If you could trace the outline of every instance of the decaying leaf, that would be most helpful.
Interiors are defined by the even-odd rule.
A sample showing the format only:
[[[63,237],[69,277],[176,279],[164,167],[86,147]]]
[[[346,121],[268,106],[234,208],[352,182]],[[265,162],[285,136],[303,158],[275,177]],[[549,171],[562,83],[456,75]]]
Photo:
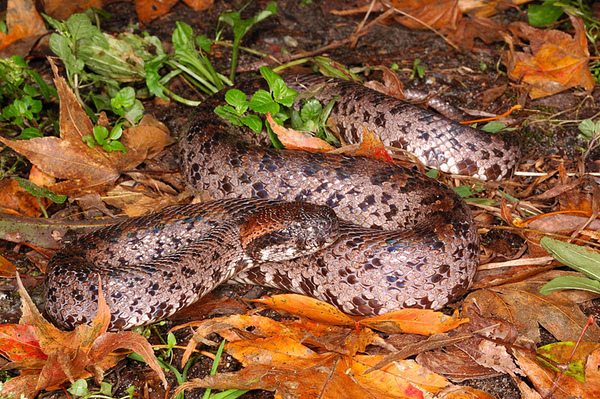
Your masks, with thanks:
[[[566,351],[561,347],[565,345],[557,345],[545,351],[544,356],[552,355],[562,365],[576,366],[577,372],[584,380],[576,378],[572,372],[566,372],[559,377],[559,371],[550,368],[549,363],[542,361],[540,357],[536,357],[530,353],[518,350],[515,353],[519,365],[533,383],[536,389],[541,395],[559,399],[579,398],[584,399],[595,399],[600,397],[600,350],[597,343],[582,343],[571,359],[571,354],[575,344],[566,345]]]
[[[315,137],[308,133],[286,128],[274,121],[270,113],[267,113],[267,120],[271,128],[281,142],[287,149],[294,150],[302,150],[316,152],[321,152],[333,150],[335,148],[323,140]]]
[[[102,8],[103,0],[71,0],[67,2],[60,0],[42,0],[44,13],[45,13],[59,20],[66,20],[73,14],[83,12],[91,7]]]
[[[0,137],[0,141],[26,157],[42,171],[57,178],[64,180],[46,187],[51,191],[57,194],[76,196],[92,192],[101,192],[114,183],[123,171],[133,168],[145,160],[154,156],[166,146],[172,143],[170,136],[154,124],[145,125],[142,119],[141,125],[123,130],[121,141],[128,150],[128,155],[118,151],[108,153],[98,146],[92,149],[83,142],[82,137],[92,133],[93,125],[64,79],[58,75],[57,68],[52,64],[55,75],[55,82],[60,98],[60,137],[43,137],[26,140],[13,141]]]
[[[462,14],[458,6],[458,0],[444,0],[440,1],[432,0],[392,0],[391,2],[395,8],[415,18],[412,18],[401,15],[395,15],[394,19],[401,24],[413,29],[425,29],[429,27],[419,22],[419,20],[436,29],[451,30],[455,30],[457,22],[461,19]]]
[[[121,359],[122,355],[111,353],[119,349],[126,349],[134,351],[141,355],[148,364],[158,375],[166,388],[167,382],[150,345],[141,335],[131,332],[107,333],[110,320],[110,313],[99,284],[99,293],[98,312],[91,325],[78,325],[74,331],[66,332],[60,330],[42,317],[18,278],[19,290],[22,301],[22,317],[19,324],[26,327],[15,327],[15,331],[26,328],[29,336],[37,339],[38,350],[32,340],[28,341],[30,352],[37,354],[38,359],[35,364],[17,363],[14,367],[21,369],[21,375],[10,380],[3,385],[2,395],[11,394],[18,398],[22,394],[29,398],[35,397],[38,392],[58,386],[66,382],[74,382],[77,378],[93,376],[100,382],[103,378],[103,372],[112,367]],[[14,336],[0,336],[0,348],[5,344],[6,340],[14,341]],[[39,355],[40,350],[44,356]]]
[[[182,384],[173,394],[176,395],[183,390],[200,387],[253,389],[263,389],[273,391],[280,397],[309,398],[363,398],[367,397],[390,398],[419,398],[428,397],[449,385],[448,381],[438,375],[431,373],[413,361],[406,361],[391,363],[381,369],[366,373],[370,368],[380,360],[382,356],[369,356],[365,355],[345,356],[334,353],[317,353],[296,341],[285,337],[273,337],[261,339],[234,342],[227,345],[227,351],[244,365],[244,369],[237,373],[224,373]]]
[[[509,28],[514,35],[530,42],[529,51],[525,52],[519,52],[515,50],[515,39],[511,37],[505,37],[510,49],[506,63],[510,79],[523,82],[531,87],[530,97],[534,99],[558,93],[572,87],[580,86],[589,91],[594,87],[594,81],[590,71],[588,63],[590,58],[583,22],[579,17],[569,16],[576,32],[573,37],[566,33],[556,30],[543,30],[534,28],[523,22],[510,23]]]
[[[35,8],[35,2],[31,0],[8,0],[6,11],[6,21],[7,33],[0,32],[0,50],[4,49],[15,42],[22,39],[29,42],[22,51],[11,51],[11,54],[21,54],[24,56],[28,53],[31,46],[40,36],[46,33],[45,23]]]
[[[283,310],[290,313],[308,318],[321,323],[345,326],[362,326],[389,333],[411,333],[423,335],[432,335],[450,330],[468,321],[468,319],[448,316],[436,311],[425,309],[402,309],[394,312],[390,312],[383,315],[365,318],[352,318],[331,305],[316,299],[296,294],[282,294],[252,301],[264,304],[275,310]]]
[[[394,162],[389,154],[380,138],[373,132],[369,130],[365,127],[363,127],[363,134],[361,142],[357,151],[356,150],[356,155],[365,156],[385,162],[392,163]]]
[[[169,12],[170,10],[179,0],[135,0],[135,7],[138,18],[141,23],[146,23],[150,22],[159,17]]]
[[[356,320],[342,313],[335,307],[312,298],[294,294],[275,296],[254,301],[289,314],[302,315],[299,319],[277,321],[258,315],[247,316],[237,315],[191,323],[196,329],[181,362],[186,362],[199,341],[211,345],[217,344],[206,340],[210,334],[217,333],[228,341],[225,347],[228,353],[240,361],[246,368],[237,373],[220,374],[184,384],[178,390],[200,387],[220,387],[271,390],[284,397],[310,398],[318,396],[325,398],[361,398],[366,397],[399,398],[428,397],[450,384],[442,377],[427,370],[411,360],[394,359],[387,361],[384,355],[373,356],[359,354],[365,352],[368,344],[394,349],[369,327],[395,332],[414,329],[425,334],[432,334],[439,330],[446,331],[468,320],[443,315],[438,312],[409,309],[377,317]]]
[[[540,294],[540,288],[549,281],[558,276],[557,272],[550,271],[520,282],[475,291],[468,296],[465,301],[467,304],[476,303],[483,315],[492,315],[506,320],[516,325],[520,339],[528,340],[535,343],[540,342],[540,335],[539,326],[542,326],[561,341],[577,340],[587,322],[587,318],[577,305],[576,299],[570,298],[574,295],[581,296],[579,292],[560,291],[547,295]],[[594,341],[600,341],[600,329],[594,325],[587,330],[584,337],[585,340]]]

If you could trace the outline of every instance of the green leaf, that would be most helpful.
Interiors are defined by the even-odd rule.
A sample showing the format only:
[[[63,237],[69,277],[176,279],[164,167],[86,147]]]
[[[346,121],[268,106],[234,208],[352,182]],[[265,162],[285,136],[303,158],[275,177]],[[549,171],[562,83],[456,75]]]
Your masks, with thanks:
[[[93,131],[94,138],[97,143],[101,145],[104,145],[109,135],[109,132],[107,128],[103,126],[94,126]]]
[[[565,276],[561,277],[558,277],[543,286],[540,290],[540,294],[546,295],[559,290],[576,289],[588,291],[600,294],[600,281],[590,279],[585,277],[571,276]]]
[[[175,335],[171,332],[169,332],[167,336],[167,345],[169,348],[173,348],[177,343],[177,341]]]
[[[82,136],[82,141],[88,145],[88,147],[93,149],[95,146],[96,142],[94,138],[91,134],[87,134],[87,135]]]
[[[273,91],[273,87],[275,86],[275,82],[278,80],[283,80],[280,76],[267,66],[262,66],[259,71],[265,80],[266,80],[270,88],[271,92]]]
[[[160,81],[161,77],[158,71],[164,65],[164,61],[169,57],[166,55],[162,55],[152,60],[145,62],[144,67],[146,78],[146,84],[150,93],[165,100],[169,101],[169,98],[165,95],[163,90],[164,88]]]
[[[211,51],[211,41],[204,35],[201,35],[197,36],[195,41],[197,46],[201,48],[205,53],[210,53]]]
[[[247,99],[247,95],[241,91],[237,89],[231,89],[226,92],[225,97],[226,102],[230,105],[234,107],[237,114],[241,116],[247,111],[249,104]]]
[[[596,130],[596,126],[594,122],[590,119],[585,119],[579,123],[578,128],[588,139],[586,140],[590,140],[593,137]]]
[[[431,169],[425,173],[427,176],[433,179],[437,179],[439,177],[440,171],[437,169]]]
[[[100,389],[99,393],[110,397],[112,393],[112,390],[113,386],[111,383],[105,382],[104,381],[100,383]]]
[[[87,15],[83,14],[72,14],[65,23],[65,25],[72,37],[75,41],[96,36],[101,35],[101,33],[97,27],[93,25]]]
[[[465,198],[475,194],[472,190],[470,186],[459,186],[454,188],[454,192],[458,194],[461,198]]]
[[[318,100],[314,99],[309,99],[306,103],[302,108],[300,113],[303,120],[307,121],[311,120],[316,122],[319,121],[323,108],[321,104]]]
[[[231,123],[236,126],[241,126],[244,124],[240,121],[239,116],[234,108],[228,105],[223,106],[217,106],[214,111],[218,115],[225,120]]]
[[[133,106],[125,113],[125,116],[129,118],[134,124],[137,124],[142,118],[144,114],[144,109],[143,105],[140,100],[135,99]]]
[[[528,5],[528,21],[531,26],[538,27],[543,27],[552,24],[558,20],[564,11],[561,7],[555,6],[553,5],[554,1],[548,1],[543,4],[539,5]]]
[[[194,34],[192,27],[184,22],[180,21],[176,21],[176,27],[172,35],[172,41],[173,45],[176,50],[182,50],[186,51],[194,48],[193,40]]]
[[[84,396],[88,394],[88,387],[87,383],[85,379],[77,379],[67,390],[68,392],[76,396]]]
[[[123,123],[118,123],[112,128],[110,134],[108,138],[111,140],[118,140],[121,136],[123,131],[122,127]]]
[[[268,111],[272,114],[279,112],[280,108],[278,104],[274,102],[273,98],[270,93],[264,90],[258,90],[252,97],[250,101],[249,105],[252,110],[256,112],[266,114]]]
[[[495,133],[503,130],[507,126],[503,123],[498,121],[493,121],[488,123],[481,127],[481,131],[482,130],[489,133]]]
[[[540,241],[541,246],[545,249],[558,261],[578,271],[595,280],[600,281],[600,254],[596,251],[580,246],[547,237],[543,237]]]
[[[290,88],[288,88],[283,79],[276,73],[269,68],[264,66],[259,69],[261,74],[267,81],[269,87],[275,101],[287,107],[291,107],[293,104],[293,100],[299,95],[296,91]]]
[[[128,86],[121,89],[111,100],[111,105],[114,110],[120,109],[128,109],[134,105],[135,99],[135,91],[132,86]]]
[[[23,91],[27,94],[32,97],[35,97],[39,95],[40,94],[38,90],[35,86],[27,84],[26,83],[23,87]]]
[[[248,115],[240,118],[240,121],[245,125],[257,133],[260,133],[262,130],[263,123],[261,119],[256,115]]]
[[[121,142],[115,140],[110,142],[103,145],[103,149],[108,152],[116,151],[120,151],[124,153],[124,154],[128,154],[124,146]]]
[[[32,138],[41,137],[44,135],[37,128],[33,127],[29,127],[24,129],[23,129],[20,134],[20,138],[24,140],[28,140]]]
[[[58,195],[52,192],[45,188],[40,187],[33,183],[29,180],[18,177],[13,178],[18,182],[19,186],[28,192],[32,195],[36,197],[40,197],[47,198],[56,203],[61,204],[66,201],[67,197],[63,195]]]
[[[67,39],[63,36],[56,33],[52,33],[49,39],[49,46],[52,52],[55,54],[65,62],[71,58],[73,58],[73,54],[71,49],[70,44]]]

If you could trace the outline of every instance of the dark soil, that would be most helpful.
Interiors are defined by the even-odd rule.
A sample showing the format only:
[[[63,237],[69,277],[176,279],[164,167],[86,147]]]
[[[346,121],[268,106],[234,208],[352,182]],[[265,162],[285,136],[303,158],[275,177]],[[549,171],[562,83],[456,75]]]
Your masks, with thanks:
[[[322,54],[351,68],[365,68],[370,77],[380,77],[380,72],[370,71],[370,67],[399,65],[398,75],[407,87],[438,93],[450,103],[468,110],[473,109],[499,114],[505,111],[518,100],[526,101],[525,93],[510,84],[499,60],[505,47],[502,43],[486,44],[477,41],[472,52],[457,52],[436,34],[426,30],[410,30],[396,23],[377,25],[359,39],[356,48],[350,49],[346,44]],[[281,62],[286,62],[290,56],[317,49],[345,39],[355,31],[363,16],[345,17],[331,15],[330,10],[350,7],[351,1],[305,1],[285,0],[278,1],[279,13],[259,24],[245,39],[244,45],[269,54]],[[547,123],[530,123],[524,128],[522,121],[544,118],[581,102],[581,94],[574,90],[540,101],[526,102],[523,110],[512,115],[509,121],[519,130],[525,150],[522,169],[527,168],[539,159],[546,159],[543,168],[553,170],[561,161],[572,171],[579,156],[576,127],[566,125],[561,127]],[[229,1],[218,1],[207,12],[195,12],[182,3],[177,4],[170,12],[144,28],[169,43],[176,21],[184,21],[193,27],[196,33],[213,37],[219,14],[226,9],[239,7],[240,3]],[[142,363],[124,360],[106,379],[115,385],[114,397],[124,396],[127,387],[133,384],[143,396],[158,399],[166,396],[155,375]],[[144,104],[178,136],[184,127],[190,108],[172,103],[167,105]],[[114,16],[108,21],[103,23],[102,28],[109,32],[123,32],[130,23],[137,23],[133,3],[118,2],[106,5],[106,10]],[[507,376],[462,382],[482,389],[500,398],[518,398],[520,394],[513,380]],[[18,300],[14,285],[3,280],[0,284],[0,323],[15,323],[18,319]],[[238,67],[240,73],[253,73],[262,65],[276,66],[272,60],[265,60],[242,52]],[[247,295],[256,297],[270,291],[249,291],[250,287],[222,288],[214,297],[227,295],[237,298]],[[208,358],[202,357],[189,371],[188,378],[200,378],[207,375],[212,363]],[[230,49],[218,46],[214,51],[213,62],[220,70],[226,69],[230,61]],[[563,119],[581,119],[592,115],[599,110],[592,102],[587,102],[574,114],[562,114]],[[489,88],[507,85],[505,92],[488,105],[483,103],[483,92]],[[425,77],[408,80],[416,57],[426,68]],[[233,358],[226,357],[218,371],[233,371],[241,367]],[[182,84],[170,89],[189,98],[203,98]],[[514,21],[524,18],[522,13],[508,11],[496,18],[503,21]],[[263,0],[252,3],[246,10],[248,15],[253,15],[269,3]],[[271,392],[254,392],[243,397],[259,398],[274,397]],[[200,398],[203,393],[200,389],[186,392],[187,399]],[[177,336],[178,342],[185,343],[190,338],[186,332]],[[508,252],[516,251],[522,243],[517,238],[518,244],[504,249]],[[64,393],[56,391],[45,398],[65,397]],[[168,323],[160,329],[164,337],[172,324]],[[169,373],[172,386],[177,386],[173,373]],[[483,239],[489,243],[498,237],[491,236]],[[175,351],[175,365],[181,351]],[[22,266],[21,273],[27,274],[26,266]],[[36,285],[33,277],[27,286]],[[159,343],[155,335],[150,340]]]

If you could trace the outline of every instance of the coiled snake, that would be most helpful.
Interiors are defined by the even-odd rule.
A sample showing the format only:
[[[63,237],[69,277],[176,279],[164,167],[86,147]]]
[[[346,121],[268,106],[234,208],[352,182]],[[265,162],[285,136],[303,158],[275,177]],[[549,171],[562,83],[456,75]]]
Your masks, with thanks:
[[[91,321],[97,309],[98,276],[112,315],[111,329],[124,329],[166,318],[230,278],[275,287],[316,297],[354,315],[379,315],[402,307],[439,308],[462,295],[471,284],[479,259],[479,239],[469,208],[450,188],[414,170],[361,157],[271,149],[256,145],[260,140],[238,128],[235,135],[230,134],[232,127],[214,114],[214,107],[223,103],[224,93],[217,93],[198,107],[188,129],[179,140],[182,173],[193,190],[207,192],[215,201],[201,204],[171,207],[152,215],[134,218],[79,238],[57,253],[48,266],[45,295],[46,311],[57,324],[68,328]],[[375,132],[385,144],[405,148],[426,164],[451,173],[471,175],[486,180],[496,180],[510,176],[519,160],[519,148],[512,139],[488,135],[354,83],[310,75],[284,78],[290,86],[300,91],[318,84],[323,85],[317,97],[324,102],[339,94],[331,116],[348,143],[359,142],[363,126]],[[241,88],[248,93],[256,91],[255,81]]]

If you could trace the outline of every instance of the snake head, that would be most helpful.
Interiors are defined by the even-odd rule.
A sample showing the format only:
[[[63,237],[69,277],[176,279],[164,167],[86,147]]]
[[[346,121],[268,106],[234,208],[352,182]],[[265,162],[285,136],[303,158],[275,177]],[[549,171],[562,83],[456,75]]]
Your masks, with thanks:
[[[330,207],[298,202],[281,202],[258,210],[247,217],[241,227],[241,236],[242,244],[247,255],[252,259],[258,262],[277,261],[287,260],[310,254],[327,247],[337,240],[339,233],[339,223],[336,215]]]

